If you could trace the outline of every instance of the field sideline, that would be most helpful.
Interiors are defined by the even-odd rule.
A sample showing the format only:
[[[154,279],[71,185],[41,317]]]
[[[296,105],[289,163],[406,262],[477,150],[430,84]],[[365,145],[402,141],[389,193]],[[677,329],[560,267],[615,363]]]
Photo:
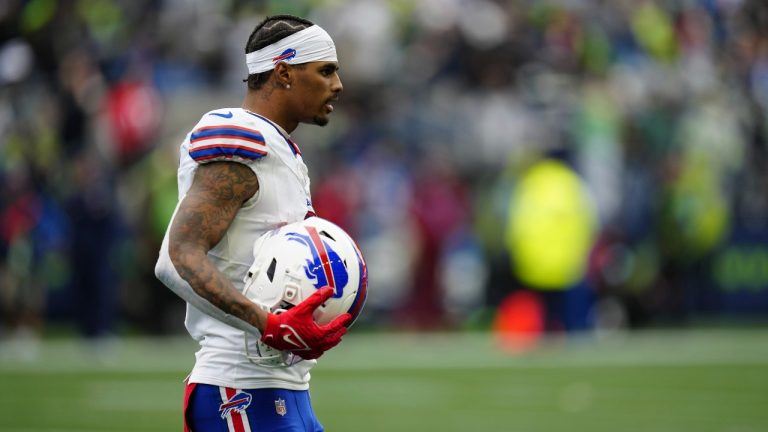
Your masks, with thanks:
[[[488,334],[401,334],[353,332],[313,370],[313,403],[327,431],[485,431],[542,432],[546,431],[623,432],[756,432],[768,429],[768,329],[733,330],[659,331],[628,334],[598,341],[591,337],[549,340],[534,351],[518,356],[499,351]],[[195,345],[184,337],[164,339],[123,339],[94,347],[72,339],[48,340],[38,346],[0,342],[0,432],[180,431],[182,380],[192,364]]]

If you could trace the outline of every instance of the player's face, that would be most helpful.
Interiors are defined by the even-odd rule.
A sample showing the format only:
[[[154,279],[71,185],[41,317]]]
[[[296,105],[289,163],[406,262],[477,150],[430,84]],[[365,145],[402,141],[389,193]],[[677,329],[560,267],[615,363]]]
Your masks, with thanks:
[[[343,88],[338,72],[339,68],[337,62],[309,62],[303,69],[297,69],[296,90],[301,92],[302,100],[300,106],[300,121],[307,123],[312,123],[323,126],[328,123],[330,113],[334,111],[333,102],[337,100]]]

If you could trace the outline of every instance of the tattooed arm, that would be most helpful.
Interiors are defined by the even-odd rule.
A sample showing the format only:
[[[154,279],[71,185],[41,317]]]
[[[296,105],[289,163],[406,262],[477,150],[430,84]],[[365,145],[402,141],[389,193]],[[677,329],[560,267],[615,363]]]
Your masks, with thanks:
[[[258,181],[253,172],[245,165],[229,162],[214,162],[201,165],[197,168],[192,186],[176,210],[160,251],[160,257],[155,269],[157,277],[179,296],[203,312],[239,329],[254,332],[254,327],[260,331],[264,329],[268,314],[236,290],[227,277],[220,272],[207,257],[207,252],[221,240],[242,204],[258,191]]]

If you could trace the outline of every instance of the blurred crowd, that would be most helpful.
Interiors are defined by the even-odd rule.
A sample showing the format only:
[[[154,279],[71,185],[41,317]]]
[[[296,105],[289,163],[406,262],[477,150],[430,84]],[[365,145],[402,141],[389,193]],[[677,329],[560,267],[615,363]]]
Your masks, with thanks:
[[[324,27],[336,40],[345,90],[328,127],[302,126],[294,133],[312,175],[313,198],[317,213],[341,225],[357,238],[370,266],[370,297],[360,324],[402,329],[510,328],[549,331],[628,328],[686,322],[697,316],[768,316],[768,4],[760,0],[313,0],[281,1],[125,0],[0,0],[0,334],[39,333],[52,323],[69,325],[88,338],[128,332],[167,334],[183,331],[183,303],[153,278],[158,246],[176,202],[177,147],[202,114],[218,107],[239,106],[245,91],[244,44],[254,25],[265,15],[288,13],[304,16]]]

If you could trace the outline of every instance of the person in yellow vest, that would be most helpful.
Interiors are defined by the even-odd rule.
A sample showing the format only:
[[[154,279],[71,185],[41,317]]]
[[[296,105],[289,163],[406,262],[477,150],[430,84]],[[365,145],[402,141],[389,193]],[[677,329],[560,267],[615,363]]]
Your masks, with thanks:
[[[511,260],[512,272],[523,289],[535,293],[537,298],[541,299],[544,330],[568,329],[577,321],[576,327],[585,327],[593,294],[583,284],[589,257],[598,227],[596,212],[589,192],[576,172],[564,163],[555,159],[543,159],[534,163],[523,172],[512,193],[505,235],[505,243]]]

